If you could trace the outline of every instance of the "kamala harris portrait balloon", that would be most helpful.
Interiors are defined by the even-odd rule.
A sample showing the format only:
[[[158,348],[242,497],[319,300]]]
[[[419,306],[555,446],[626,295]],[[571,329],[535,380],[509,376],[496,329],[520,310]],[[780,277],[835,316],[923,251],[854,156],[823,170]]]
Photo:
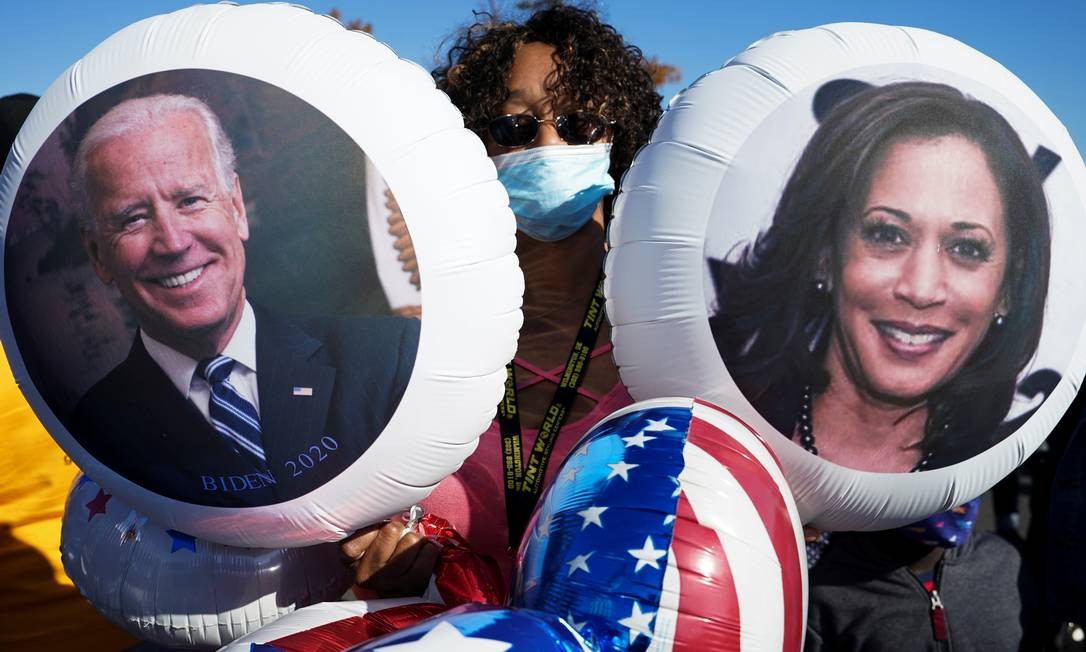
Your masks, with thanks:
[[[1050,433],[1070,405],[1086,372],[1086,281],[1081,272],[1081,243],[1086,235],[1086,166],[1063,125],[1036,94],[998,62],[947,36],[916,28],[858,23],[839,23],[771,35],[753,44],[678,94],[624,178],[609,235],[607,306],[621,379],[635,399],[693,394],[726,406],[764,436],[780,460],[805,524],[826,530],[878,530],[904,525],[964,503],[986,491],[1027,458]]]

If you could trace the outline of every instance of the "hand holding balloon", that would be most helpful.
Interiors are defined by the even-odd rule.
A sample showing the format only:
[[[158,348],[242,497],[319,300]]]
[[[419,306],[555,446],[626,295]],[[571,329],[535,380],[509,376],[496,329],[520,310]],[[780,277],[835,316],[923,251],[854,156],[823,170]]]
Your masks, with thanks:
[[[365,527],[340,543],[340,551],[351,560],[350,565],[354,571],[354,581],[356,585],[381,597],[400,597],[421,595],[425,590],[436,565],[440,548],[401,521],[395,520]]]

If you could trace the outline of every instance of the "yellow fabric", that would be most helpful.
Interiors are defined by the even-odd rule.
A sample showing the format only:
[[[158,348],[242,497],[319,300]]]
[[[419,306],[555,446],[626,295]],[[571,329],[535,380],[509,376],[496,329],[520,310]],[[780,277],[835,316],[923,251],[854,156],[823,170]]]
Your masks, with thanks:
[[[104,619],[78,592],[64,573],[59,552],[61,521],[65,500],[77,470],[39,423],[16,385],[4,356],[0,354],[0,435],[4,444],[0,459],[0,650],[52,650],[57,649],[116,650],[135,645],[138,641]]]

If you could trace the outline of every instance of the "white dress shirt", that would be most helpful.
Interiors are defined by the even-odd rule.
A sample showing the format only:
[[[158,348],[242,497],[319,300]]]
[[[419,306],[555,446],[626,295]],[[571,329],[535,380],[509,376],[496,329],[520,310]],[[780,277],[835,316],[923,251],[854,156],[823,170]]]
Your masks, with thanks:
[[[210,395],[210,385],[195,373],[199,362],[154,339],[141,329],[140,336],[149,355],[158,364],[181,393],[194,404],[204,417],[210,423],[209,407]],[[236,360],[228,379],[240,395],[253,404],[259,414],[259,401],[256,371],[256,331],[255,316],[251,307],[246,300],[240,322],[221,354]]]

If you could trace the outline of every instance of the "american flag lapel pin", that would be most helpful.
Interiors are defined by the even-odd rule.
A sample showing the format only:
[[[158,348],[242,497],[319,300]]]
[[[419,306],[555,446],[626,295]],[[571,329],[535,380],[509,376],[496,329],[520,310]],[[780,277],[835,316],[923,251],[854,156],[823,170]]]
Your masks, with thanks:
[[[309,397],[313,396],[313,388],[311,387],[293,386],[292,396],[300,396]]]

